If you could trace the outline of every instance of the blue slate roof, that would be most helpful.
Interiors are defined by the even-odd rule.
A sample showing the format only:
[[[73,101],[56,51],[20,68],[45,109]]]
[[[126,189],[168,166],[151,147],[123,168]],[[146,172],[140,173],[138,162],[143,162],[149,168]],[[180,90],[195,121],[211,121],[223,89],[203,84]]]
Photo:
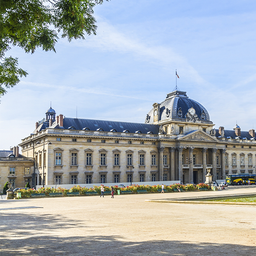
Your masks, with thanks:
[[[3,158],[7,157],[14,152],[11,150],[0,150],[0,157]]]
[[[117,132],[122,132],[125,130],[130,133],[136,133],[136,131],[140,131],[143,134],[148,134],[146,133],[151,132],[154,134],[158,134],[159,130],[159,126],[157,125],[148,124],[140,123],[135,123],[125,122],[113,121],[95,120],[87,119],[69,118],[65,117],[63,120],[63,125],[64,129],[69,129],[82,130],[85,128],[87,128],[92,131],[95,131],[100,128],[104,131],[110,131],[113,129]]]
[[[234,130],[224,130],[224,136],[225,138],[232,137],[230,138],[234,139],[238,136],[236,135]],[[249,134],[249,131],[241,131],[241,135],[240,138],[243,139],[245,138],[249,140],[253,137]],[[216,130],[216,137],[222,136],[219,134],[219,130],[218,129],[214,129]]]

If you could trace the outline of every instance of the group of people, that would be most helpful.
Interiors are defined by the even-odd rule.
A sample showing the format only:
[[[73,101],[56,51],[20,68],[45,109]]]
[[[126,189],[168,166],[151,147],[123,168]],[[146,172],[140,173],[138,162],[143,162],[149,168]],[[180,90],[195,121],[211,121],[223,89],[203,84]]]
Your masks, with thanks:
[[[104,192],[105,190],[104,185],[101,185],[101,191],[100,198],[102,196],[104,199]],[[114,198],[114,193],[115,191],[113,186],[111,186],[111,198]]]

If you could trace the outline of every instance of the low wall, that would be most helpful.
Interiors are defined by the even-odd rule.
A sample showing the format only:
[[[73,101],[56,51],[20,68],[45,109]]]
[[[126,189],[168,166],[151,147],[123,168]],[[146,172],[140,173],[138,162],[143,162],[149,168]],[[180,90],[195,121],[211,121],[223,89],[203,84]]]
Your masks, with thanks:
[[[99,183],[96,183],[92,184],[69,184],[45,185],[45,187],[56,188],[60,187],[62,188],[69,189],[73,187],[78,185],[78,186],[90,188],[96,186],[100,186],[103,184]],[[170,185],[180,183],[180,181],[178,180],[176,181],[164,181],[146,182],[140,182],[132,183],[134,186],[134,184],[139,185],[148,185],[152,186],[155,185],[159,185],[163,184],[166,185]],[[126,183],[104,183],[104,186],[109,186],[107,187],[115,186],[119,186],[122,184],[125,186],[128,186],[132,184],[130,182],[126,182]],[[37,189],[42,187],[42,185],[37,185],[36,188]]]

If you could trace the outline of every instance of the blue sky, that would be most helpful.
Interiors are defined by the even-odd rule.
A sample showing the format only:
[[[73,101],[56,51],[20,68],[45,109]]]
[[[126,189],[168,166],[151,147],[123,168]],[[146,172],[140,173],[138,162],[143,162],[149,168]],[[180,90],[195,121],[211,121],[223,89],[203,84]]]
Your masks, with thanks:
[[[0,130],[1,134],[0,149],[7,149],[20,143],[22,139],[34,131],[35,122],[43,118],[51,103],[56,112],[67,117],[77,117],[81,118],[143,122],[153,103],[163,101],[168,93],[175,89],[175,68],[179,71],[178,88],[186,92],[189,97],[199,102],[207,109],[216,128],[223,126],[227,129],[232,129],[237,122],[243,130],[256,129],[256,106],[255,102],[256,94],[256,2],[252,0],[217,0],[213,1],[197,0],[128,0],[112,0],[96,7],[95,12],[98,28],[96,36],[89,36],[84,40],[77,40],[70,43],[65,39],[61,39],[56,46],[57,53],[38,50],[33,54],[25,54],[21,49],[13,48],[8,54],[19,57],[20,66],[30,74],[2,97],[0,105]]]

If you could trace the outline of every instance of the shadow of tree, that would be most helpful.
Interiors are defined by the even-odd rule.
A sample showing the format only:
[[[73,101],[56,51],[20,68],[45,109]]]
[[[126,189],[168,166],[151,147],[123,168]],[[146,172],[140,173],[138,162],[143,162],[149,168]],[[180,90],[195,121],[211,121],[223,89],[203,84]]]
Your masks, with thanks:
[[[38,216],[34,214],[14,213],[6,213],[0,212],[1,216],[0,221],[0,255],[62,255],[140,255],[233,255],[255,255],[256,246],[246,246],[230,244],[212,243],[189,243],[185,241],[154,240],[133,242],[135,241],[125,241],[125,238],[121,236],[75,236],[73,228],[91,228],[80,221],[64,218],[60,215],[45,214]],[[66,237],[58,237],[53,230],[64,230],[70,229],[70,236]]]

